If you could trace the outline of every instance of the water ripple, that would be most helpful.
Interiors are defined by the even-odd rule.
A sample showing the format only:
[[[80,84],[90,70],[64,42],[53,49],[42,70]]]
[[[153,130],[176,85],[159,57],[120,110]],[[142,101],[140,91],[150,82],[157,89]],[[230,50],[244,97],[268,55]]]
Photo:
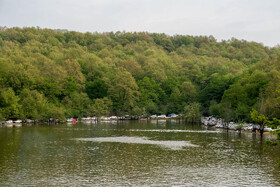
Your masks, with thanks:
[[[82,141],[101,142],[115,142],[122,143],[139,144],[143,144],[156,145],[174,150],[179,150],[183,148],[184,147],[198,147],[198,145],[191,144],[190,142],[184,141],[168,141],[150,140],[145,137],[132,137],[122,136],[120,137],[108,137],[90,138],[77,138],[74,140]]]

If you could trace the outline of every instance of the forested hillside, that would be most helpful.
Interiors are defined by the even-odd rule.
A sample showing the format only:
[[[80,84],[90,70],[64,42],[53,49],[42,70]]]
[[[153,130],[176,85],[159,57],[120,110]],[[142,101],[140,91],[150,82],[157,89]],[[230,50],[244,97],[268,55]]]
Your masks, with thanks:
[[[234,39],[218,42],[213,36],[169,36],[164,34],[148,33],[128,33],[124,32],[108,33],[85,33],[35,28],[7,28],[1,27],[0,32],[0,119],[37,119],[41,120],[51,118],[63,119],[68,117],[98,116],[111,114],[122,115],[126,114],[137,115],[180,113],[198,108],[206,115],[212,114],[227,119],[238,121],[250,121],[250,110],[255,109],[271,118],[280,118],[280,47],[269,48],[255,42]]]

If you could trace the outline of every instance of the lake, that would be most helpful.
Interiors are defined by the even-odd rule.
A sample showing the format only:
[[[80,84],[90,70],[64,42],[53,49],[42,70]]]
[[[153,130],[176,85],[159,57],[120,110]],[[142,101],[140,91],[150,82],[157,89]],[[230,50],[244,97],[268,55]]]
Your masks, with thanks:
[[[266,148],[264,140],[272,137],[266,134],[262,140],[259,135],[248,133],[241,133],[219,129],[208,129],[200,125],[183,124],[173,120],[160,120],[158,121],[125,121],[111,122],[66,124],[47,126],[25,126],[17,128],[0,128],[0,186],[262,186],[280,186],[280,169],[277,165],[280,154],[279,146]]]

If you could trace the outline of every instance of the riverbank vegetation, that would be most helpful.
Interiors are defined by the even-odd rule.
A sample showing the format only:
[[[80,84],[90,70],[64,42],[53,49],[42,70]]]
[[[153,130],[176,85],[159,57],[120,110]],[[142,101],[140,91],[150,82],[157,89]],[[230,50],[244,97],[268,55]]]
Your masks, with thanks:
[[[280,118],[280,47],[268,48],[259,43],[234,39],[218,42],[213,36],[186,36],[180,35],[170,36],[163,34],[141,32],[137,33],[120,32],[112,33],[83,33],[61,30],[55,30],[35,28],[9,28],[1,27],[0,32],[0,120],[13,119],[36,119],[40,120],[52,118],[61,119],[68,117],[99,116],[111,114],[118,115],[140,115],[178,113],[185,113],[190,116],[190,120],[199,113],[221,117],[229,121],[251,121],[250,112],[255,110],[264,115],[271,121]]]

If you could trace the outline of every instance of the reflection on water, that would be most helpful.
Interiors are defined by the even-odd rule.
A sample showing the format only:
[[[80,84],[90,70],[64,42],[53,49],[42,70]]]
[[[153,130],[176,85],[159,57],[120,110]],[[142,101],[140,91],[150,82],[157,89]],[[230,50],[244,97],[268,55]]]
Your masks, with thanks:
[[[83,141],[102,142],[114,142],[123,143],[138,144],[142,144],[157,145],[168,148],[174,150],[179,150],[183,148],[184,147],[198,147],[198,146],[185,141],[164,141],[148,140],[147,137],[129,137],[124,136],[120,137],[111,137],[93,138],[78,138],[75,140]]]
[[[183,132],[198,133],[220,133],[223,131],[214,130],[216,131],[211,130],[213,131],[209,130],[182,130],[166,129],[152,129],[148,130],[138,129],[132,129],[129,131],[135,131],[150,132]]]
[[[139,122],[125,121],[127,122],[85,124],[81,123],[52,126],[37,126],[17,128],[0,128],[0,186],[280,186],[280,169],[276,166],[280,155],[279,145],[275,147],[268,147],[264,153],[264,142],[259,135],[248,133],[240,134],[236,132],[211,129],[207,130],[200,126],[180,124],[175,121],[163,121],[150,123],[149,121]]]

